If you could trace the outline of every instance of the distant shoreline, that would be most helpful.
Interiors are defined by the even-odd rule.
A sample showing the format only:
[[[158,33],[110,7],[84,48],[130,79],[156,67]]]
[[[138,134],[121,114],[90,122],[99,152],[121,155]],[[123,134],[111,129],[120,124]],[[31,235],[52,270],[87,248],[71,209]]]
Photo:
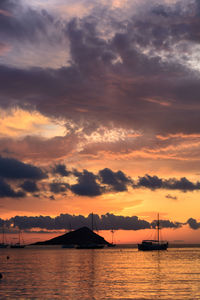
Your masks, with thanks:
[[[200,244],[190,244],[182,243],[178,244],[170,243],[169,241],[169,248],[200,248]],[[108,249],[112,250],[117,249],[137,249],[137,244],[116,244],[116,247],[112,248],[105,247],[104,249]],[[58,249],[62,249],[62,246],[60,245],[26,245],[26,249],[29,248],[34,248],[38,249],[40,248],[45,249],[49,249],[53,248],[53,249],[57,248]],[[70,249],[64,249],[65,251],[69,250],[73,250],[73,247],[72,249],[68,248]]]

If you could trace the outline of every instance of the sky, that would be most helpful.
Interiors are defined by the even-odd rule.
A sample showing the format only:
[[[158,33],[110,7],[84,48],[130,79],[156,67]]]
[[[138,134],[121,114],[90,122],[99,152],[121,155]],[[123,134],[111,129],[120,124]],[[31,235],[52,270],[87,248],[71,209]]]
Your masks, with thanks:
[[[98,228],[106,235],[113,229],[118,235],[118,242],[137,242],[153,231],[158,212],[164,232],[169,241],[200,242],[200,106],[200,37],[199,33],[200,19],[200,5],[198,0],[152,0],[146,1],[138,0],[0,0],[0,207],[1,211],[0,222],[13,232],[19,228],[27,232],[37,233],[42,239],[47,233],[56,235],[59,230],[73,229],[90,224],[92,211]]]

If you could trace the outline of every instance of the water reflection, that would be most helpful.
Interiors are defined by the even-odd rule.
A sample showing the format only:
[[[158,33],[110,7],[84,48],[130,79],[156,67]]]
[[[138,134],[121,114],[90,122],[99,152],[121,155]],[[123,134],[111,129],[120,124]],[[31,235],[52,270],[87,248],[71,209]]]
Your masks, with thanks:
[[[66,249],[31,249],[11,250],[0,250],[0,271],[4,276],[0,283],[0,299],[18,299],[22,298],[27,299],[70,299],[74,300],[79,299],[83,300],[100,299],[200,299],[200,249],[170,249],[165,252],[140,252],[135,249],[119,249],[90,249],[86,250]],[[9,260],[5,259],[7,255],[11,256]]]
[[[89,249],[91,250],[81,250],[81,252],[79,256],[80,268],[79,279],[80,289],[83,290],[85,295],[89,295],[87,296],[91,298],[89,299],[95,299],[96,290],[95,292],[96,284],[94,283],[98,282],[98,272],[97,267],[98,253],[93,249]]]

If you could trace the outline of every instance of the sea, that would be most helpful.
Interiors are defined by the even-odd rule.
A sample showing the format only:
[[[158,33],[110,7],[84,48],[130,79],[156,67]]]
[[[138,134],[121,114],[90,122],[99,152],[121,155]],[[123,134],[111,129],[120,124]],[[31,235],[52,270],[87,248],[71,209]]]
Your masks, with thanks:
[[[133,247],[121,247],[98,249],[64,249],[56,247],[44,247],[32,248],[27,247],[23,249],[0,249],[0,271],[3,277],[0,281],[0,299],[68,299],[72,300],[123,299],[200,299],[200,248],[170,248],[166,251],[156,251],[142,252]]]

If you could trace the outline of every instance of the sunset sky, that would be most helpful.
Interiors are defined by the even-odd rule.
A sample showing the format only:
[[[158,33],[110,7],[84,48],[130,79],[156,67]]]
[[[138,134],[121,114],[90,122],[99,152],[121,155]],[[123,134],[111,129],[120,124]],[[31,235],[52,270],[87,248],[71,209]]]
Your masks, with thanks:
[[[91,212],[95,213],[96,222],[101,230],[119,229],[117,242],[136,242],[149,235],[159,211],[165,238],[171,241],[200,242],[200,32],[200,4],[198,0],[31,0],[0,0],[0,195],[1,223],[6,220],[6,226],[35,232],[65,230],[72,225],[73,229],[91,222]]]

